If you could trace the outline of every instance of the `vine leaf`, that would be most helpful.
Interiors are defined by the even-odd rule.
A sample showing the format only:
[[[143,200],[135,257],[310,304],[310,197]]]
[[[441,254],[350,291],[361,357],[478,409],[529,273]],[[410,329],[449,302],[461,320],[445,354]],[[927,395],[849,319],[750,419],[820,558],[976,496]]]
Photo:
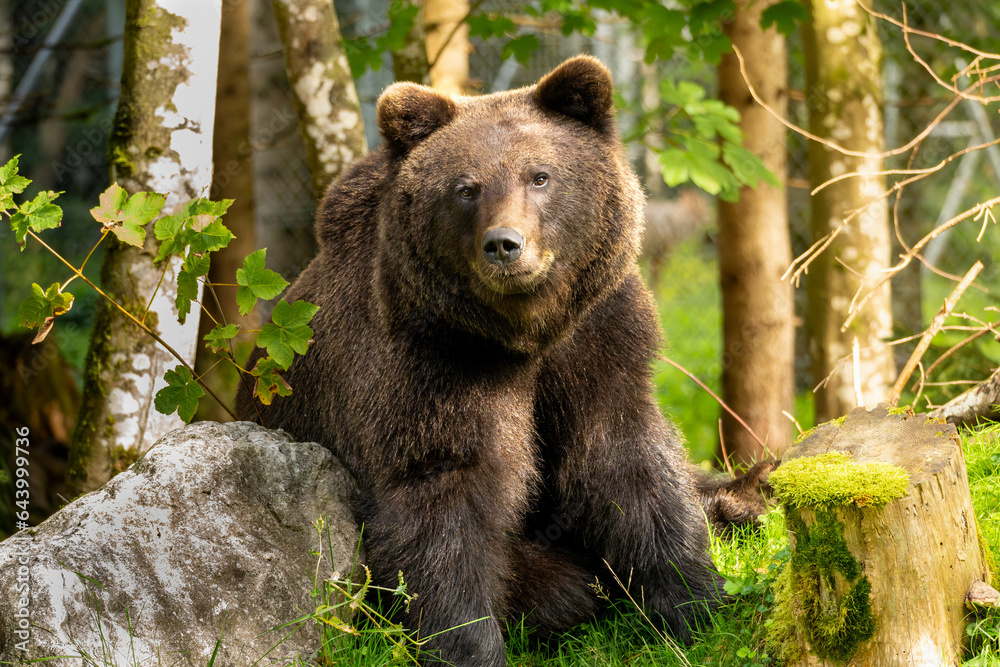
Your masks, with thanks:
[[[114,233],[121,242],[137,247],[142,247],[146,236],[145,226],[157,216],[165,203],[165,195],[155,193],[139,192],[129,198],[126,190],[114,182],[99,198],[100,205],[90,210],[95,220],[101,223],[105,229]]]
[[[154,401],[155,409],[164,414],[171,414],[176,411],[179,417],[186,423],[190,423],[197,409],[200,398],[204,396],[204,390],[195,379],[190,369],[183,366],[177,366],[176,368],[165,373],[164,378],[168,384],[157,392]]]
[[[10,159],[0,170],[0,211],[5,211],[14,208],[13,194],[20,194],[32,181],[18,174],[18,161],[20,154]]]
[[[275,395],[280,396],[287,396],[292,393],[292,389],[278,372],[281,368],[277,361],[269,357],[265,357],[258,360],[255,366],[251,371],[251,375],[257,378],[256,387],[256,395],[263,405],[270,405]]]
[[[67,292],[60,292],[60,283],[52,283],[48,289],[44,290],[36,283],[32,284],[32,294],[21,303],[18,310],[19,325],[31,329],[39,329],[32,344],[40,343],[47,336],[53,325],[56,317],[70,310],[74,301],[74,296]]]
[[[272,314],[272,322],[264,325],[257,337],[257,346],[267,349],[268,354],[286,371],[291,364],[296,353],[302,355],[306,354],[313,331],[308,324],[319,309],[316,305],[303,301],[295,301],[290,304],[283,299],[274,307]]]
[[[11,226],[17,241],[23,251],[28,230],[38,232],[60,226],[63,212],[60,207],[51,202],[61,194],[51,191],[43,191],[38,193],[34,199],[20,204],[17,211],[11,217]]]
[[[206,345],[212,352],[220,354],[228,353],[229,349],[228,342],[239,333],[239,326],[236,324],[230,324],[224,325],[218,324],[202,338],[208,344]]]
[[[197,300],[199,291],[198,278],[207,274],[210,267],[210,258],[206,255],[188,254],[178,274],[177,293],[175,303],[178,313],[178,319],[181,324],[186,323],[186,317],[190,310],[191,301]]]
[[[290,284],[277,273],[265,268],[265,261],[266,247],[248,255],[244,260],[243,267],[236,270],[237,286],[236,299],[241,315],[248,315],[252,310],[258,298],[268,300],[276,297]]]

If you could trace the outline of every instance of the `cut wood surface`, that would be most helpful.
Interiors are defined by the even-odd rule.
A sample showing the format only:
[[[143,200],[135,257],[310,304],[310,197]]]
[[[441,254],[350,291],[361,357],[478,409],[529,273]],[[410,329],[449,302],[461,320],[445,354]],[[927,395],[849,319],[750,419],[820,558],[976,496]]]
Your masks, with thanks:
[[[870,584],[871,638],[860,642],[848,663],[858,665],[959,665],[966,620],[965,596],[975,581],[989,582],[989,572],[981,550],[960,440],[954,426],[928,416],[890,412],[886,403],[869,412],[859,407],[841,422],[830,422],[815,429],[786,452],[782,462],[834,452],[847,453],[855,463],[885,462],[905,469],[910,479],[905,495],[881,507],[844,506],[787,508],[793,552],[818,533],[817,525],[832,518],[843,527],[843,542],[860,567],[858,575],[851,580],[842,574],[815,577],[820,590],[812,592],[792,589],[794,628],[790,634],[803,650],[800,665],[842,664],[812,647],[801,601],[811,595],[822,621],[844,616],[846,593],[865,578]]]

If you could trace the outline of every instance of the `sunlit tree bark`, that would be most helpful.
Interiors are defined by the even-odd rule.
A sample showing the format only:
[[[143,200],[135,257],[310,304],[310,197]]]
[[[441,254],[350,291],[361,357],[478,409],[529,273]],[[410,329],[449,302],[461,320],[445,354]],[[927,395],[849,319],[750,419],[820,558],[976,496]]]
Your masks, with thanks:
[[[771,451],[779,451],[790,442],[790,422],[781,412],[793,410],[794,314],[791,285],[780,278],[791,262],[791,254],[785,189],[761,182],[757,188],[742,187],[738,202],[719,202],[719,258],[723,306],[723,399],[764,439]],[[745,55],[749,77],[760,95],[781,115],[787,109],[787,79],[785,39],[772,28],[764,32],[760,26],[760,15],[773,2],[740,2],[734,17],[724,28],[734,44]],[[733,52],[724,56],[719,68],[720,99],[740,111],[746,147],[762,158],[766,167],[784,181],[785,174],[786,140],[784,126],[752,99]],[[732,459],[746,465],[765,456],[758,442],[727,412],[723,411],[723,438]]]
[[[885,177],[873,175],[885,168],[882,158],[847,156],[821,143],[811,142],[809,150],[809,177],[812,188],[840,174],[855,172],[868,175],[844,179],[823,189],[811,200],[811,231],[814,241],[834,231],[851,212],[864,207],[864,211],[844,228],[830,247],[809,266],[807,331],[815,383],[828,379],[816,392],[816,421],[837,418],[857,406],[855,380],[859,385],[862,402],[870,408],[884,399],[896,373],[892,351],[885,342],[892,336],[892,314],[889,284],[882,285],[846,331],[841,331],[856,291],[863,286],[866,293],[890,263],[890,232],[886,200],[875,201],[885,187]],[[882,51],[874,22],[854,0],[813,0],[809,5],[810,17],[804,29],[807,94],[810,131],[855,152],[878,154],[884,149],[880,66]],[[860,341],[859,371],[855,379],[851,362],[853,339]]]
[[[294,96],[316,195],[320,198],[328,184],[366,151],[360,104],[348,62],[342,46],[339,25],[331,0],[272,0],[283,43],[288,74]]]
[[[211,153],[219,41],[221,0],[193,3],[182,0],[128,0],[126,12],[124,61],[121,95],[108,145],[112,178],[130,193],[146,190],[167,194],[165,212],[206,192],[212,177]],[[153,404],[155,394],[164,384],[162,374],[178,364],[177,360],[104,301],[98,307],[84,371],[83,403],[71,444],[69,478],[79,491],[93,490],[123,469],[167,432],[183,425],[179,417],[157,413]],[[180,326],[175,305],[178,259],[169,262],[164,269],[153,264],[156,242],[150,225],[143,250],[122,244],[109,233],[101,276],[102,288],[132,313],[145,313],[144,321],[189,362],[193,363],[198,330],[198,317],[190,317]]]

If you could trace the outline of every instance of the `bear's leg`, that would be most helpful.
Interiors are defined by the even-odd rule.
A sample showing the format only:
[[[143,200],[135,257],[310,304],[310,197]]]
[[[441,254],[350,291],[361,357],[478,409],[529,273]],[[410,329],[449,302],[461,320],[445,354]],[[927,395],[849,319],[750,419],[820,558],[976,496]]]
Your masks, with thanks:
[[[721,581],[709,557],[707,524],[695,492],[692,468],[682,459],[672,435],[652,405],[645,419],[641,411],[603,423],[600,430],[582,434],[578,452],[566,456],[556,472],[559,503],[556,510],[597,562],[607,564],[601,580],[619,579],[635,600],[663,617],[675,638],[690,641],[690,626],[700,622],[722,597]]]
[[[631,589],[632,597],[663,617],[677,638],[690,638],[689,624],[701,618],[722,598],[721,581],[709,557],[707,523],[697,495],[695,473],[680,438],[661,413],[653,398],[650,368],[659,344],[657,317],[648,294],[635,274],[620,287],[618,292],[597,306],[570,339],[550,353],[538,381],[535,420],[545,482],[544,497],[550,498],[560,523],[566,526],[567,541],[585,549],[587,560],[604,569],[602,580],[609,580],[607,566]]]
[[[546,547],[526,539],[521,539],[516,543],[511,561],[511,576],[508,584],[504,616],[509,622],[518,623],[524,614],[525,626],[537,634],[543,636],[568,629],[586,620],[595,614],[598,608],[598,599],[592,587],[596,580],[593,570],[568,550]]]
[[[457,666],[494,667],[505,665],[504,645],[498,619],[509,569],[511,522],[501,506],[507,490],[495,488],[496,476],[488,476],[476,467],[463,469],[429,473],[417,481],[409,481],[375,492],[359,514],[364,523],[364,544],[367,562],[377,583],[393,587],[401,571],[409,593],[415,594],[408,611],[397,619],[424,639],[436,635],[420,649],[421,663],[441,661]]]

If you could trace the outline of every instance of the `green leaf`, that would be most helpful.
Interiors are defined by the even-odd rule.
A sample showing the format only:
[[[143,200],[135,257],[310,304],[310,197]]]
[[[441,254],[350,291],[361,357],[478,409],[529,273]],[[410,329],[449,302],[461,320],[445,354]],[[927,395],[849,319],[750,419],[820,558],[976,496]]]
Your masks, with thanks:
[[[193,300],[197,300],[199,292],[198,278],[207,274],[210,267],[210,261],[208,256],[189,254],[185,260],[178,275],[178,286],[175,304],[178,311],[178,319],[181,324],[185,323],[187,315],[190,311],[190,305]]]
[[[127,191],[116,183],[114,183],[99,196],[99,205],[90,211],[95,220],[109,228],[123,220],[122,214],[122,210],[128,198]]]
[[[207,216],[200,215],[193,218],[194,228],[189,238],[190,251],[198,254],[217,251],[227,246],[231,240],[235,237],[229,229],[218,219],[214,219],[206,225],[199,228],[198,223],[204,221]]]
[[[251,375],[257,378],[256,387],[257,398],[265,405],[270,405],[275,395],[282,396],[287,396],[292,393],[292,389],[278,371],[282,368],[275,360],[269,357],[265,357],[258,360],[255,366],[251,371]]]
[[[683,80],[676,83],[669,79],[663,79],[660,84],[660,97],[664,102],[678,106],[687,109],[704,99],[706,93],[703,87],[693,82]]]
[[[18,174],[18,161],[20,154],[10,159],[0,170],[0,210],[4,211],[14,208],[13,194],[20,194],[32,181]]]
[[[307,325],[319,309],[316,305],[303,301],[296,301],[290,304],[283,299],[275,307],[272,313],[272,322],[264,325],[257,337],[257,346],[266,349],[269,355],[284,369],[288,369],[294,359],[296,353],[302,355],[306,353],[313,330]]]
[[[34,199],[28,202],[22,202],[11,218],[11,226],[17,241],[23,250],[28,229],[39,233],[44,230],[59,227],[63,213],[60,207],[51,202],[60,195],[51,191],[43,191],[38,193]]]
[[[382,65],[382,49],[374,47],[372,41],[365,37],[361,37],[344,41],[345,52],[354,78],[360,78],[368,68],[378,72]]]
[[[229,349],[229,341],[239,333],[239,326],[236,324],[228,324],[224,326],[218,323],[214,328],[205,335],[203,339],[207,344],[206,346],[213,352],[218,353],[228,353]]]
[[[760,180],[775,187],[781,187],[781,183],[777,176],[766,168],[761,158],[748,149],[740,145],[727,143],[722,146],[723,163],[727,164],[739,182],[752,188],[756,188]]]
[[[123,242],[136,247],[142,247],[146,234],[145,226],[158,215],[165,201],[165,195],[155,193],[139,192],[129,198],[124,189],[114,183],[99,197],[100,205],[91,210],[92,217],[112,232]]]
[[[671,187],[675,187],[688,181],[690,172],[687,155],[684,151],[676,148],[671,148],[660,153],[657,159],[661,167],[661,174],[666,184]]]
[[[389,27],[384,36],[377,39],[376,44],[383,49],[395,52],[404,48],[408,41],[408,36],[414,25],[420,10],[418,5],[407,0],[394,0],[390,3],[387,15],[390,22]]]
[[[24,327],[34,329],[43,325],[47,319],[63,314],[71,309],[74,301],[73,295],[67,292],[60,292],[60,283],[52,283],[48,289],[44,290],[37,284],[33,283],[31,288],[32,294],[20,304],[18,312],[19,324]]]
[[[186,366],[177,366],[176,368],[165,373],[164,378],[168,384],[157,392],[154,401],[155,408],[162,414],[171,414],[176,411],[179,417],[186,423],[190,423],[197,409],[200,398],[204,396],[204,390],[194,378],[192,372]]]
[[[279,295],[289,283],[275,272],[265,268],[266,248],[253,252],[245,258],[242,268],[236,270],[236,276],[238,285],[236,299],[241,315],[246,315],[250,313],[255,305],[258,298],[269,300]]]
[[[766,29],[773,25],[780,34],[788,36],[794,32],[798,24],[808,21],[808,9],[798,0],[784,0],[766,8],[762,13],[760,22],[761,28]]]
[[[561,31],[564,36],[569,36],[576,32],[588,36],[592,36],[596,31],[596,23],[589,13],[585,13],[581,11],[568,10],[562,13],[563,22],[561,27]]]
[[[159,250],[153,262],[161,262],[169,256],[182,253],[186,245],[184,238],[184,231],[185,222],[188,218],[188,210],[190,202],[179,211],[174,214],[162,217],[154,223],[154,237],[161,242]]]
[[[172,255],[180,255],[190,246],[190,252],[198,254],[215,251],[227,246],[234,236],[219,219],[234,201],[230,199],[215,202],[202,197],[185,203],[176,213],[159,219],[154,225],[154,235],[161,243],[155,262],[160,262]]]
[[[509,17],[495,13],[473,14],[468,15],[465,20],[469,27],[469,34],[470,38],[480,37],[486,40],[503,37],[516,32],[517,26]]]
[[[527,65],[533,54],[539,47],[540,43],[537,37],[533,34],[527,34],[510,40],[502,48],[501,57],[504,61],[512,56],[523,65]]]

